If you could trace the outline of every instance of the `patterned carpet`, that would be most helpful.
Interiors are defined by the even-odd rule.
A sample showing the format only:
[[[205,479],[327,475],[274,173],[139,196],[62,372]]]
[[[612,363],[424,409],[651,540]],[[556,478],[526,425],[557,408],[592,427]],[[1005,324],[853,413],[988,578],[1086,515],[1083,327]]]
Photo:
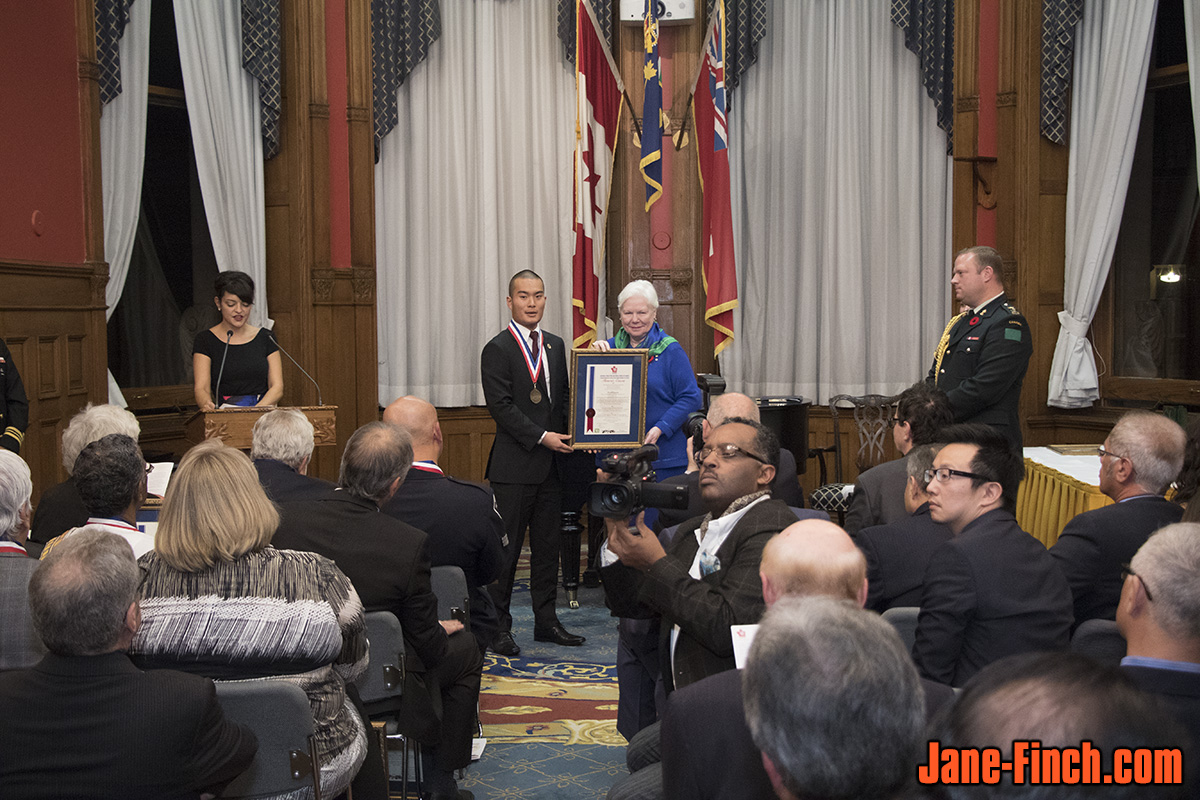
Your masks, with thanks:
[[[582,647],[565,647],[533,642],[533,623],[528,586],[528,550],[521,561],[511,606],[514,635],[523,652],[513,659],[488,652],[479,705],[487,745],[481,759],[470,766],[459,786],[472,792],[477,800],[556,800],[604,797],[612,783],[625,772],[625,741],[615,728],[618,693],[615,670],[617,623],[604,605],[603,589],[579,588],[579,609],[570,609],[560,585],[558,607],[559,618],[569,631],[588,637]],[[393,774],[398,776],[398,754],[392,754]]]

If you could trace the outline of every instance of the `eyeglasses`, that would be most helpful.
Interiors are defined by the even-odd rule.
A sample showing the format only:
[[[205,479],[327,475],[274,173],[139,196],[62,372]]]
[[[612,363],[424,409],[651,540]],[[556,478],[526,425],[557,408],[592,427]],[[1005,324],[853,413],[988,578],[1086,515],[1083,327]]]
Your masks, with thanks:
[[[1132,569],[1130,563],[1122,564],[1122,571],[1121,575],[1123,583],[1129,576],[1137,577],[1141,583],[1146,595],[1147,600],[1153,602],[1153,598],[1149,588],[1143,578],[1135,573]]]
[[[154,469],[154,464],[146,462],[145,465],[145,474],[148,475],[152,473]]]
[[[952,476],[968,478],[988,482],[992,480],[979,474],[954,469],[946,467],[941,468],[929,469],[924,472],[924,478],[927,484],[933,482],[935,478],[940,482],[948,482]]]
[[[719,445],[707,445],[699,450],[696,454],[696,458],[698,463],[707,459],[710,454],[716,453],[719,458],[727,460],[740,455],[750,458],[763,464],[768,463],[765,459],[732,443],[726,443]]]
[[[1106,456],[1118,459],[1127,459],[1127,457],[1118,455],[1107,450],[1102,446],[1100,446],[1095,449],[1096,454],[1102,458]]]

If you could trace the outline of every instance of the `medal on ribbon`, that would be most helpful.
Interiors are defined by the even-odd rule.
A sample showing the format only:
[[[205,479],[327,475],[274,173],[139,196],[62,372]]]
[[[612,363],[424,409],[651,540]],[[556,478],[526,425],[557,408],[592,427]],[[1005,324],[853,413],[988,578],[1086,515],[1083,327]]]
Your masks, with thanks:
[[[535,355],[532,351],[524,336],[519,330],[515,321],[509,321],[509,331],[519,344],[533,386],[529,396],[532,403],[538,404],[543,400],[543,395],[537,387],[537,383],[542,371],[543,361],[543,348],[539,346]]]

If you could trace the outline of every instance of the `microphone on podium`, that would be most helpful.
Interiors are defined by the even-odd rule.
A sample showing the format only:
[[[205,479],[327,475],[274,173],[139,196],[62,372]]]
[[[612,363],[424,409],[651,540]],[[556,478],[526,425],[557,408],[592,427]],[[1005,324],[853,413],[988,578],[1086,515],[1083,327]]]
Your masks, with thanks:
[[[312,377],[288,352],[277,340],[272,331],[268,330],[268,335],[271,340],[277,347],[304,375],[314,386],[317,392],[318,405],[323,405],[321,391],[318,383]]]
[[[222,359],[217,378],[216,384],[213,388],[213,395],[214,405],[218,407],[221,405],[220,399],[219,388],[223,376],[223,372],[226,361],[228,350],[233,332],[232,329],[227,332],[225,345],[223,351]]]

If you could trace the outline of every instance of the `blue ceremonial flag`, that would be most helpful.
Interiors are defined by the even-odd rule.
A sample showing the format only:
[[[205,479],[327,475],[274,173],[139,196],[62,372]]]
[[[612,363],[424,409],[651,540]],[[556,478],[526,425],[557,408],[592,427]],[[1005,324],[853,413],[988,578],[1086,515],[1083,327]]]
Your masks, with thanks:
[[[658,49],[659,29],[656,0],[646,0],[643,23],[645,59],[644,64],[644,96],[642,117],[640,170],[646,184],[645,210],[649,211],[651,207],[662,195],[662,87]]]

